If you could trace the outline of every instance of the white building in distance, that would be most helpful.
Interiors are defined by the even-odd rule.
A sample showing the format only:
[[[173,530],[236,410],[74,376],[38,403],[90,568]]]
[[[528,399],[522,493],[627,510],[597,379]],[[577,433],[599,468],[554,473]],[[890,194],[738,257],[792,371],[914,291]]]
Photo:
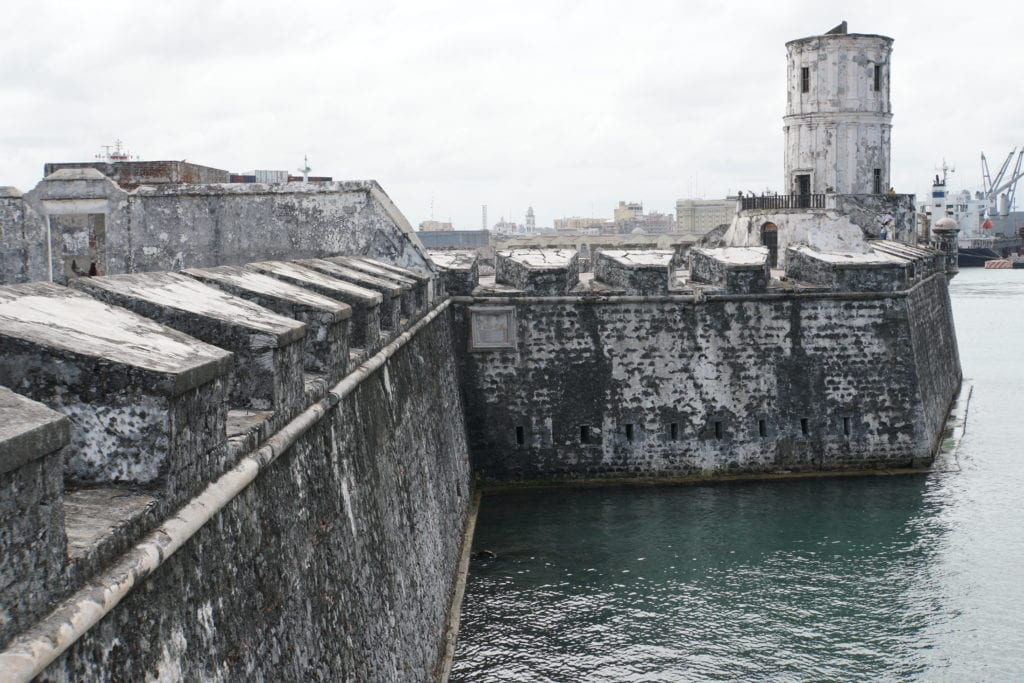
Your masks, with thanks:
[[[723,199],[678,199],[676,203],[676,231],[684,235],[698,239],[717,227],[731,224],[737,212],[737,199],[736,197]]]

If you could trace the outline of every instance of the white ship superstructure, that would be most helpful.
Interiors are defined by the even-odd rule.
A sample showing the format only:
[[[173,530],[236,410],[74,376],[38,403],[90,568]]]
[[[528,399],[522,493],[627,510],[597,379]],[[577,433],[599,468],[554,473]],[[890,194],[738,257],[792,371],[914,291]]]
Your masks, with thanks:
[[[1012,207],[1008,204],[1006,195],[995,192],[970,191],[965,189],[954,191],[949,189],[949,174],[954,170],[943,162],[940,175],[936,173],[929,197],[919,202],[918,209],[924,216],[930,231],[937,221],[944,217],[950,217],[956,221],[960,229],[958,242],[961,266],[981,266],[984,261],[1009,255],[1021,246],[1021,238],[1013,221],[1004,220]],[[1006,214],[1000,217],[1000,205],[1006,208]],[[986,187],[993,187],[991,183],[986,182]]]

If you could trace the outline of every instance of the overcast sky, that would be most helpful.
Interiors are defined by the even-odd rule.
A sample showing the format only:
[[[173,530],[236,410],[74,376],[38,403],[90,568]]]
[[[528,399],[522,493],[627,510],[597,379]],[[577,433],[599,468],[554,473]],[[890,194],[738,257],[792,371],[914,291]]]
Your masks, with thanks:
[[[899,192],[923,192],[944,157],[957,166],[956,186],[981,188],[980,151],[997,166],[1014,145],[1024,145],[1024,3],[860,1],[856,3],[785,1],[751,3],[695,0],[606,2],[373,1],[297,2],[54,2],[5,0],[0,37],[0,183],[28,190],[40,179],[44,162],[88,160],[117,137],[144,159],[183,159],[228,170],[297,169],[307,153],[314,173],[341,179],[377,179],[414,225],[432,216],[469,230],[480,227],[481,204],[488,204],[490,224],[502,216],[521,223],[530,204],[541,226],[559,216],[609,216],[618,200],[642,201],[648,210],[673,211],[677,197],[722,197],[728,192],[782,188],[785,41],[825,32],[846,18],[850,31],[893,36],[893,183]]]

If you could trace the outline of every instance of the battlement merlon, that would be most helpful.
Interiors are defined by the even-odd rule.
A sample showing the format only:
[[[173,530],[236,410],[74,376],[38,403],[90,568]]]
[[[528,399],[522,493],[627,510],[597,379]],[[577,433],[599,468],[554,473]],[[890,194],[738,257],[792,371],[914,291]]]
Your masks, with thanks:
[[[49,595],[58,590],[65,563],[64,515],[62,506],[64,461],[70,438],[70,423],[67,417],[0,386],[0,510],[4,511],[4,533],[0,535],[0,603],[5,618],[0,621],[0,644],[38,618],[46,608]],[[33,552],[23,551],[30,546]]]
[[[382,329],[394,335],[402,327],[402,318],[411,318],[415,311],[415,302],[411,287],[388,280],[323,259],[300,259],[294,263],[339,280],[381,294],[380,316]]]
[[[349,321],[352,316],[352,306],[323,296],[275,278],[237,266],[222,266],[214,268],[184,270],[184,274],[287,317],[292,318],[307,325],[307,333],[304,340],[304,367],[307,372],[321,374],[332,384],[347,373],[349,358]]]
[[[661,295],[668,294],[672,281],[673,269],[677,256],[673,250],[623,250],[601,249],[597,251],[594,263],[594,278],[614,288],[619,288],[627,295]]]
[[[690,276],[692,281],[714,285],[723,288],[726,292],[746,294],[766,292],[771,278],[768,261],[769,253],[765,247],[749,247],[745,248],[718,248],[710,249],[694,248],[691,253]]]
[[[67,415],[74,423],[65,474],[69,481],[96,484],[118,482],[160,489],[170,505],[195,491],[208,477],[218,450],[224,446],[226,380],[233,367],[233,355],[149,319],[57,285],[40,283],[0,287],[0,384]],[[197,429],[171,416],[193,411],[204,416],[204,429]]]
[[[361,352],[368,353],[375,350],[381,344],[381,305],[384,297],[379,293],[333,277],[301,265],[284,261],[264,261],[245,265],[247,269],[268,275],[335,300],[342,301],[352,307],[353,312],[350,329],[350,346],[358,348]]]
[[[231,351],[236,355],[229,400],[232,407],[275,411],[277,420],[287,420],[301,407],[304,391],[302,375],[304,324],[178,273],[149,272],[126,275],[74,279],[70,285],[110,304],[124,307],[170,326],[205,342]]]
[[[527,295],[536,296],[550,296],[567,295],[575,288],[579,281],[579,264],[578,253],[572,249],[550,249],[519,248],[499,251],[495,253],[495,280],[497,284],[517,289]]]
[[[479,257],[475,251],[451,251],[431,250],[428,254],[435,266],[440,272],[444,292],[453,296],[470,296],[479,282]]]

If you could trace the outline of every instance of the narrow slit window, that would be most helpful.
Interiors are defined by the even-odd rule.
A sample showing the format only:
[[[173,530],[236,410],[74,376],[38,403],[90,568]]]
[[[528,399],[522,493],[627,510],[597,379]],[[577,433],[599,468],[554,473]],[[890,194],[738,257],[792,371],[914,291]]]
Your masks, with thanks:
[[[580,425],[580,444],[586,444],[590,443],[590,430],[589,426],[585,425]]]
[[[850,417],[843,417],[843,431],[845,436],[850,436],[851,432],[851,421]]]
[[[808,93],[809,91],[810,82],[809,67],[802,67],[800,72],[801,84],[801,93]]]
[[[714,421],[714,430],[715,438],[719,439],[723,438],[723,425],[721,421]]]
[[[873,91],[881,91],[882,69],[882,65],[875,65],[873,75]]]
[[[674,422],[670,424],[670,437],[671,441],[678,441],[678,423]]]
[[[758,431],[759,437],[763,438],[767,437],[767,421],[764,419],[758,419]]]
[[[873,194],[881,194],[882,192],[881,169],[877,168],[873,170]]]
[[[625,426],[625,434],[627,441],[633,442],[634,438],[634,425],[631,423],[627,423]]]
[[[524,445],[525,441],[525,431],[523,426],[516,426],[515,431],[515,436],[517,445]]]
[[[810,432],[810,424],[808,418],[800,418],[800,424],[801,432],[803,436],[808,436]]]

